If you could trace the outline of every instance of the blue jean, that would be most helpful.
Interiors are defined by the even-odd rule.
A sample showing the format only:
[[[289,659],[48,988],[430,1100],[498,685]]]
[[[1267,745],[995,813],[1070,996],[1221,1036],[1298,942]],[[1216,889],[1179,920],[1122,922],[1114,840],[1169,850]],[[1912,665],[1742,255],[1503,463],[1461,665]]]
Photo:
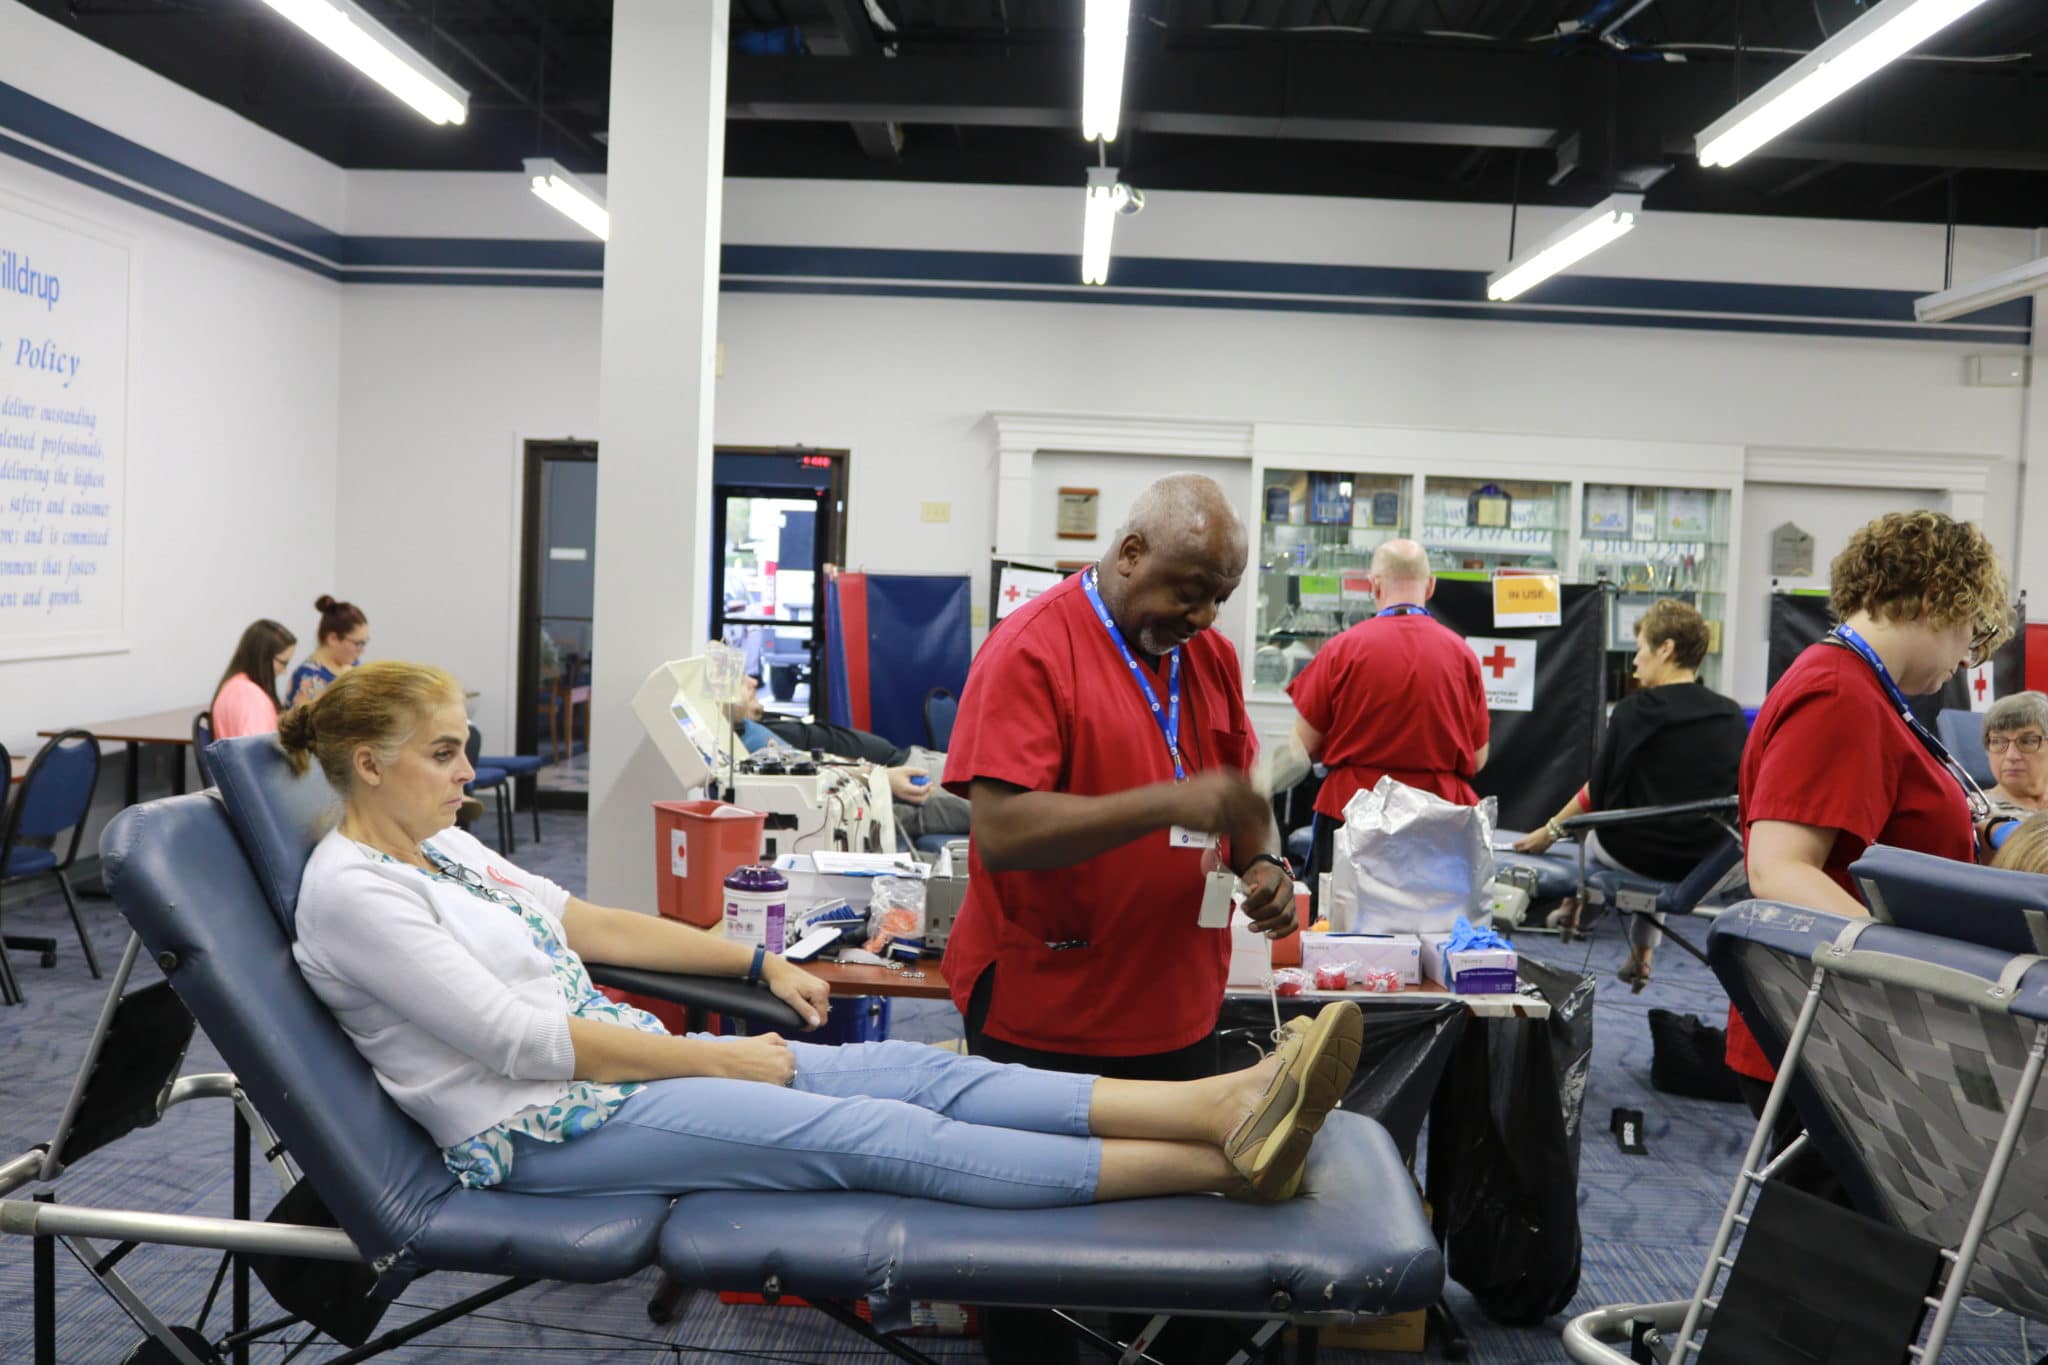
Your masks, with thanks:
[[[797,1066],[791,1087],[702,1076],[651,1081],[593,1132],[555,1144],[515,1135],[513,1170],[499,1188],[518,1193],[557,1195],[646,1193],[672,1195],[702,1190],[871,1190],[989,1207],[1039,1208],[1090,1202],[1097,1187],[1102,1143],[1087,1134],[1093,1078],[1004,1065],[904,1040],[839,1046],[790,1042]]]

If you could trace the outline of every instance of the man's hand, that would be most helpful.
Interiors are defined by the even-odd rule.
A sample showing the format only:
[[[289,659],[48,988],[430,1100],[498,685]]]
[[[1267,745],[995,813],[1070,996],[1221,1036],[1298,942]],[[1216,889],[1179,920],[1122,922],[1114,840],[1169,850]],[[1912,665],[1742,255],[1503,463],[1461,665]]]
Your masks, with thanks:
[[[1200,832],[1225,835],[1256,828],[1272,819],[1269,800],[1256,791],[1242,772],[1228,769],[1216,769],[1199,773],[1188,781],[1174,785],[1172,795],[1176,817],[1172,822]]]
[[[816,1028],[823,1024],[829,1008],[830,987],[824,980],[779,957],[769,956],[763,962],[763,980],[773,994],[793,1008],[809,1027]]]
[[[717,1044],[718,1074],[726,1078],[760,1082],[780,1086],[788,1086],[796,1073],[794,1055],[779,1034],[771,1032]]]
[[[927,800],[933,789],[929,776],[922,768],[904,767],[894,767],[887,770],[891,791],[895,800],[913,805],[921,805]]]
[[[1297,927],[1293,881],[1279,868],[1266,860],[1252,864],[1239,878],[1245,889],[1242,908],[1252,928],[1272,939],[1284,937]]]

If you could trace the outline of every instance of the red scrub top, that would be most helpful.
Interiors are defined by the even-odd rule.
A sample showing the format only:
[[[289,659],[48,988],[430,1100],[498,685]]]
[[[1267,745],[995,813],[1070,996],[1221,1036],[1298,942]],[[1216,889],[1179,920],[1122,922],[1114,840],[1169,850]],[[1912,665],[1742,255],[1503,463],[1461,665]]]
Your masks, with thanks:
[[[1383,774],[1458,804],[1475,805],[1479,798],[1470,784],[1478,749],[1487,743],[1491,724],[1477,658],[1461,636],[1424,614],[1373,616],[1330,640],[1287,689],[1301,717],[1325,736],[1317,759],[1329,769],[1313,808],[1330,819],[1341,819],[1347,802],[1358,790],[1371,790]]]
[[[970,883],[943,964],[954,1002],[965,1013],[979,976],[992,962],[999,968],[984,1030],[993,1037],[1040,1050],[1115,1057],[1147,1055],[1189,1047],[1214,1031],[1227,974],[1230,933],[1196,927],[1204,880],[1202,849],[1170,849],[1168,830],[1162,829],[1081,863],[1057,869],[991,872],[982,864],[979,842],[970,843]],[[970,671],[960,702],[943,781],[948,790],[965,797],[974,778],[996,779],[1025,789],[1093,796],[1174,780],[1171,757],[1147,703],[1075,577],[1049,589],[1004,620],[987,640]],[[1182,646],[1180,738],[1186,771],[1249,767],[1257,749],[1242,701],[1240,665],[1234,646],[1212,629]],[[1150,681],[1163,708],[1168,696],[1168,669],[1162,659]]]
[[[1818,643],[1804,650],[1769,693],[1745,745],[1738,783],[1744,832],[1758,820],[1790,822],[1840,831],[1823,867],[1829,877],[1851,895],[1862,899],[1848,869],[1873,842],[1971,863],[1975,856],[1974,828],[1962,788],[1903,722],[1870,666],[1850,649]],[[1750,1031],[1731,1007],[1726,1061],[1736,1072],[1769,1082],[1776,1073]]]

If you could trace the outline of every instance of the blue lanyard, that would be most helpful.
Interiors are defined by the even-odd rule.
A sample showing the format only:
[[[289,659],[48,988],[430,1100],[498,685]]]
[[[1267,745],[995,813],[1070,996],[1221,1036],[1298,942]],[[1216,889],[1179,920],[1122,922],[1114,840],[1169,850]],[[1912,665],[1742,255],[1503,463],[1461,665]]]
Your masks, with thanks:
[[[1961,788],[1966,801],[1974,810],[1973,785],[1950,752],[1937,736],[1927,729],[1912,710],[1910,704],[1883,661],[1858,632],[1845,624],[1836,626],[1828,636],[1854,651],[1871,668],[1902,720],[1926,749],[1946,770]]]
[[[1418,615],[1428,617],[1432,614],[1424,607],[1416,604],[1400,603],[1385,608],[1375,613],[1375,617],[1404,616]]]
[[[1099,592],[1096,569],[1091,567],[1082,574],[1082,586],[1096,614],[1130,670],[1164,739],[1173,762],[1175,781],[1186,781],[1186,774],[1178,741],[1180,718],[1180,651],[1177,647],[1166,655],[1169,662],[1169,696],[1164,713],[1153,687],[1119,631]]]

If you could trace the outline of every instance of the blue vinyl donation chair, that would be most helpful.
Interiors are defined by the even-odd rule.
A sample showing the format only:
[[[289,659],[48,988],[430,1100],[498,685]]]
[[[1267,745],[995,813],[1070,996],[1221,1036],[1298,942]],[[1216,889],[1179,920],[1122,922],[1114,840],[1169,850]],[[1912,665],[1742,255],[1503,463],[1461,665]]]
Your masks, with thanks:
[[[1563,1344],[1572,1361],[1603,1365],[1648,1359],[1682,1365],[1713,1349],[1714,1324],[1735,1295],[1743,1255],[1728,1256],[1739,1230],[1759,1235],[1743,1208],[1808,1147],[1816,1148],[1861,1215],[1937,1249],[1938,1283],[1926,1296],[1917,1361],[1939,1361],[1965,1292],[2023,1317],[2048,1321],[2048,1182],[2039,1175],[2048,1154],[2048,1094],[2040,1085],[2048,1044],[2048,963],[2042,957],[1767,901],[1747,901],[1722,913],[1707,935],[1710,964],[1779,1072],[1690,1299],[1611,1306],[1582,1314],[1567,1325]],[[1778,1320],[1786,1340],[1823,1341],[1832,1329],[1809,1305]],[[1769,1150],[1779,1115],[1790,1103],[1806,1131],[1777,1157]],[[1838,1320],[1873,1308],[1866,1302],[1828,1305]]]
[[[167,1243],[233,1253],[238,1283],[251,1258],[269,1286],[277,1265],[329,1264],[356,1278],[339,1323],[327,1298],[262,1331],[305,1320],[354,1345],[388,1299],[433,1270],[460,1270],[502,1277],[498,1283],[327,1360],[342,1365],[372,1357],[542,1279],[598,1283],[656,1264],[683,1287],[796,1295],[902,1360],[928,1360],[900,1335],[917,1300],[1132,1312],[1240,1318],[1257,1352],[1289,1322],[1311,1328],[1427,1306],[1441,1294],[1443,1262],[1392,1138],[1370,1118],[1334,1112],[1316,1142],[1298,1199],[1265,1207],[1200,1195],[1026,1211],[977,1208],[874,1192],[698,1192],[679,1197],[542,1197],[458,1186],[428,1135],[397,1108],[337,1023],[306,986],[290,953],[300,875],[336,804],[317,768],[296,779],[270,736],[217,742],[209,752],[219,789],[130,807],[109,825],[100,847],[111,894],[134,930],[54,1141],[0,1163],[0,1234],[34,1238],[36,1362],[56,1365],[55,1244],[60,1239],[145,1330],[155,1357],[193,1364],[192,1328],[172,1328],[146,1307],[92,1238]],[[14,1197],[24,1183],[55,1180],[70,1163],[154,1119],[164,1104],[226,1096],[288,1194],[269,1222],[249,1218],[246,1141],[239,1141],[235,1217],[177,1216]],[[768,993],[735,980],[671,976],[591,964],[593,979],[794,1032],[795,1014]],[[184,1050],[174,1027],[133,1023],[144,999],[152,1010],[197,1021],[233,1073],[177,1077]],[[132,1034],[155,1040],[163,1065],[99,1068],[97,1059]],[[166,982],[123,995],[128,974],[143,951],[164,970]],[[243,1320],[208,1349],[254,1335]],[[852,1300],[865,1298],[872,1323],[855,1314]]]

